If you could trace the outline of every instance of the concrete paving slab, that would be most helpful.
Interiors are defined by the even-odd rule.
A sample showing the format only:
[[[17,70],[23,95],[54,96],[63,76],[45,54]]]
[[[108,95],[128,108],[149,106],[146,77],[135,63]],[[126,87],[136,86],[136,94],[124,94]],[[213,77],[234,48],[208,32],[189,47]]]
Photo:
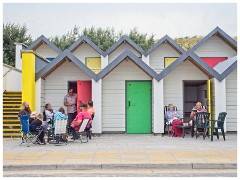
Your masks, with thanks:
[[[36,167],[44,169],[49,167],[52,168],[68,169],[75,168],[97,168],[116,167],[120,168],[122,167],[141,168],[145,167],[170,168],[225,168],[237,168],[237,134],[226,134],[226,141],[221,140],[211,141],[207,137],[204,141],[202,138],[195,139],[190,137],[182,138],[175,138],[166,136],[140,135],[112,134],[104,134],[99,137],[93,137],[93,139],[87,143],[80,144],[81,141],[69,142],[68,145],[56,146],[49,144],[43,146],[35,145],[28,147],[24,145],[19,146],[19,138],[11,139],[3,138],[3,162],[4,170],[14,169],[19,169],[19,166],[36,169]]]

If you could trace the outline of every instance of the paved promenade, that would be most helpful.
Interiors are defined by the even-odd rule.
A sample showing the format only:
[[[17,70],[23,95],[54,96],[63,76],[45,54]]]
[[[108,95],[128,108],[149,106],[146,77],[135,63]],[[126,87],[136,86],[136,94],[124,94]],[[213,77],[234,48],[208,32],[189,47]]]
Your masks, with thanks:
[[[176,138],[166,136],[142,135],[108,134],[104,134],[99,137],[93,137],[90,142],[81,144],[79,140],[73,142],[69,142],[68,145],[54,146],[53,144],[39,145],[31,145],[28,147],[24,144],[19,146],[20,139],[3,138],[3,162],[4,170],[11,170],[25,168],[27,167],[31,169],[39,168],[46,169],[68,169],[81,168],[85,169],[102,168],[122,168],[126,167],[145,168],[163,168],[184,169],[213,168],[219,168],[236,169],[237,159],[237,134],[227,134],[225,142],[221,136],[219,140],[215,137],[213,142],[211,142],[209,137],[203,140],[201,135],[198,139],[189,137],[191,135],[186,135],[184,139],[180,137]]]

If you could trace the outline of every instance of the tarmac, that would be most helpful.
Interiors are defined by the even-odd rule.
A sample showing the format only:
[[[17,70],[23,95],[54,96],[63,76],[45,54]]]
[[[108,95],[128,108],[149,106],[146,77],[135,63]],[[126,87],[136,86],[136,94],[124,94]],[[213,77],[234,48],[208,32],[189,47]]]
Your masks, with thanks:
[[[3,171],[40,170],[57,170],[100,169],[104,170],[111,169],[122,169],[126,168],[145,169],[216,169],[237,169],[237,134],[232,134],[226,133],[226,142],[221,135],[219,139],[215,136],[212,142],[207,136],[204,141],[202,136],[190,138],[190,134],[186,134],[185,138],[179,137],[168,137],[166,134],[163,138],[161,135],[154,136],[153,134],[142,135],[120,134],[102,134],[98,137],[94,137],[87,143],[82,143],[78,140],[72,141],[69,137],[69,141],[67,145],[64,144],[56,146],[54,144],[38,145],[33,144],[29,147],[25,144],[20,145],[20,138],[3,138]]]

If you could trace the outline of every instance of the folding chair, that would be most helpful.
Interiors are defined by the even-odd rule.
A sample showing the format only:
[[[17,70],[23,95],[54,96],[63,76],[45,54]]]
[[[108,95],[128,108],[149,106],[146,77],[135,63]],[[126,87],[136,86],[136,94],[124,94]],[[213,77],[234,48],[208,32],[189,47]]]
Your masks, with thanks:
[[[25,116],[20,116],[21,131],[19,132],[21,132],[21,136],[22,140],[20,144],[21,146],[23,143],[27,143],[27,147],[29,147],[30,144],[35,144],[36,142],[40,142],[39,137],[42,131],[43,131],[39,126],[39,130],[35,131],[32,131],[30,130],[29,117],[28,115],[23,115]]]
[[[60,142],[62,134],[64,134],[66,137],[66,146],[67,144],[67,131],[66,133],[67,120],[65,119],[59,119],[55,121],[56,125],[55,123],[54,138],[54,145],[61,144]]]
[[[76,135],[79,135],[81,143],[87,143],[88,142],[89,134],[88,133],[84,131],[86,126],[87,126],[87,122],[88,124],[89,119],[85,119],[83,120],[78,132],[77,131],[78,134]],[[82,134],[84,134],[84,137],[87,139],[83,141],[83,137]]]
[[[169,132],[169,127],[172,126],[172,123],[168,123],[167,120],[167,111],[169,110],[167,105],[166,107],[165,105],[164,110],[164,123],[165,123],[164,127],[164,131],[165,133],[165,129],[167,125],[168,136],[170,136],[170,132],[169,134],[170,130]],[[177,111],[177,107],[175,105],[174,110]]]

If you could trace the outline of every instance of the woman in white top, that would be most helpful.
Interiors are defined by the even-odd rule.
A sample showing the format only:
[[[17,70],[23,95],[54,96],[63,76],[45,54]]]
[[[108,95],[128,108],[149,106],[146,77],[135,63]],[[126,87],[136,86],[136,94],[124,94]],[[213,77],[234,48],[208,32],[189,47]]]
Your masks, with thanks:
[[[170,123],[172,123],[172,121],[179,118],[180,116],[177,111],[175,111],[174,107],[176,107],[172,104],[169,104],[168,107],[168,111],[166,113],[167,122]]]
[[[47,103],[45,106],[45,112],[44,110],[45,114],[44,121],[45,121],[49,124],[50,123],[51,124],[52,123],[55,112],[52,108],[50,103]]]

